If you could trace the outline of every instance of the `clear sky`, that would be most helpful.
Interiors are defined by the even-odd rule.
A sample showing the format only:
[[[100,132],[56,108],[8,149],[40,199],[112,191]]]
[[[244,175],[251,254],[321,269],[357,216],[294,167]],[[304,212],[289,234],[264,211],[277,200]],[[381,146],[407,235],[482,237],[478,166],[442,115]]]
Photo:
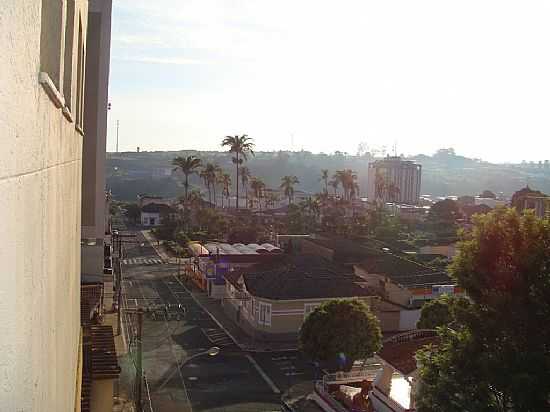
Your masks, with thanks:
[[[328,153],[338,150],[355,154],[360,141],[375,147],[386,146],[390,151],[395,143],[400,154],[432,153],[440,147],[454,147],[459,154],[495,161],[550,160],[550,1],[475,1],[259,0],[114,0],[109,125],[108,151],[115,149],[116,119],[120,120],[120,150],[140,150],[219,149],[222,136],[246,133],[255,139],[258,150],[305,150]]]

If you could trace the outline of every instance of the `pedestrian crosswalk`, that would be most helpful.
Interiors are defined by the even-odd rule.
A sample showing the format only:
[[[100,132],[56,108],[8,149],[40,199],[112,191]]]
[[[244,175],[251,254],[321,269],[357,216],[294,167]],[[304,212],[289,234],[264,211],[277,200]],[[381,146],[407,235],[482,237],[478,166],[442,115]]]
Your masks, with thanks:
[[[230,337],[222,330],[219,328],[203,328],[202,331],[213,345],[220,347],[227,347],[235,344]]]
[[[158,258],[138,257],[136,258],[126,258],[122,260],[122,263],[126,265],[156,265],[161,264],[163,263],[162,259]]]

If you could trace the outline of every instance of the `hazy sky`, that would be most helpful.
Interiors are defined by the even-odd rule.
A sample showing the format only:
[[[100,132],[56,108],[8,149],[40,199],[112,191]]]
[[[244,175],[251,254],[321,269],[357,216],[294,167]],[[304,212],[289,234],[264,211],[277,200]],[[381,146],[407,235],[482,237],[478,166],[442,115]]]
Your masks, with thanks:
[[[454,147],[458,153],[494,161],[550,159],[550,1],[476,1],[257,0],[114,0],[109,129],[108,150],[115,150],[116,119],[120,120],[120,150],[134,150],[138,145],[143,150],[218,149],[222,136],[246,133],[255,139],[258,150],[306,150],[329,153],[337,150],[355,153],[361,141],[373,146],[396,146],[400,154],[432,153],[439,147]]]

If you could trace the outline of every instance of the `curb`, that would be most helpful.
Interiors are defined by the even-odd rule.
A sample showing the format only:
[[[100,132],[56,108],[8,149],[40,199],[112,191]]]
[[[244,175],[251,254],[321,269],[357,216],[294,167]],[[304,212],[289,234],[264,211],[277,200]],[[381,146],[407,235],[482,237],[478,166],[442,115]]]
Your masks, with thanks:
[[[255,353],[262,353],[285,352],[294,352],[298,350],[298,348],[284,349],[260,349],[253,347],[249,346],[238,341],[223,325],[200,301],[196,298],[194,293],[189,290],[181,281],[177,276],[173,275],[177,281],[190,295],[196,304],[209,315],[212,319],[230,338],[240,349],[246,352]]]
[[[211,313],[195,296],[181,281],[177,276],[173,275],[176,280],[186,291],[192,298],[194,302],[212,318],[212,319],[230,338],[241,350],[246,350],[244,345],[240,344],[234,336],[215,318]]]

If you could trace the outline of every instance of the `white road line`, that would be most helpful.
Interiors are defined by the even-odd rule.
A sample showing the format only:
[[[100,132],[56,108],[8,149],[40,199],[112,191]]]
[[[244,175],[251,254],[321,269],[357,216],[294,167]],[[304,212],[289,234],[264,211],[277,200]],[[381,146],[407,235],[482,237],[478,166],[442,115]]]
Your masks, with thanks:
[[[281,392],[277,386],[275,384],[263,370],[255,360],[250,355],[250,354],[245,354],[246,357],[264,380],[270,387],[275,394],[280,394]]]
[[[173,276],[174,278],[183,288],[190,296],[193,300],[203,311],[207,313],[210,317],[229,337],[239,348],[240,346],[237,341],[231,333],[212,315],[194,296],[185,286],[174,274]],[[173,291],[172,293],[175,295]]]

